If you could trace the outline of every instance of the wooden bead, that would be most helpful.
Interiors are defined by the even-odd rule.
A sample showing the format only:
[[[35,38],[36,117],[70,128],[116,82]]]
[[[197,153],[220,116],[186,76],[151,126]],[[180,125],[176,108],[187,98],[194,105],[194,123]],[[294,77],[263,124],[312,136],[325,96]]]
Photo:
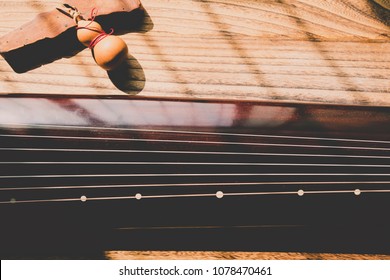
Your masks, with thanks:
[[[96,62],[99,66],[106,70],[112,70],[121,64],[125,60],[127,59],[128,49],[127,45],[121,38],[116,36],[109,35],[97,43],[93,49],[93,55]]]
[[[78,22],[77,37],[80,42],[85,46],[89,46],[92,40],[98,36],[103,30],[100,24],[94,21],[84,20],[79,20]]]

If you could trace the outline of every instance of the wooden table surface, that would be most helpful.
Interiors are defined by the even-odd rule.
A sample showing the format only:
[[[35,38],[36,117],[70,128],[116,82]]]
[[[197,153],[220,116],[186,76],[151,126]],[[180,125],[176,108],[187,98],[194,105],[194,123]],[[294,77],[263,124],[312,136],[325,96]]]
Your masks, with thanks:
[[[282,100],[302,102],[317,102],[390,106],[390,11],[369,0],[161,0],[143,0],[142,3],[148,15],[145,30],[121,35],[130,48],[129,66],[114,75],[96,66],[88,48],[69,58],[64,58],[22,74],[16,74],[4,59],[0,56],[0,94],[25,93],[106,95],[128,95],[236,99],[259,100]],[[2,0],[0,4],[0,37],[32,19],[39,13],[52,10],[58,1]]]
[[[284,252],[238,252],[200,251],[123,251],[109,251],[105,252],[105,259],[116,260],[191,260],[390,260],[390,255],[364,254],[340,254],[318,253],[306,253]]]

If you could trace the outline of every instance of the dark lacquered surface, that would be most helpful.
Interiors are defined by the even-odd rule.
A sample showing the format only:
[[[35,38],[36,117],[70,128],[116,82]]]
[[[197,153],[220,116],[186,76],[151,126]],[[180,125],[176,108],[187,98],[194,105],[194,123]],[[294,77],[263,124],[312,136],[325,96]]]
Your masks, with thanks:
[[[216,128],[240,127],[277,128],[280,134],[282,129],[290,127],[308,129],[315,131],[339,131],[346,133],[357,130],[361,134],[373,132],[386,135],[389,130],[387,125],[390,121],[390,109],[386,107],[352,106],[289,103],[277,102],[250,102],[210,100],[191,100],[124,98],[68,98],[54,97],[48,98],[42,97],[11,97],[1,96],[0,101],[1,110],[0,121],[5,126],[9,124],[32,125],[46,125],[50,124],[61,125],[100,127],[148,126]]]
[[[356,107],[271,103],[220,102],[126,99],[49,98],[1,97],[0,101],[1,145],[1,178],[0,205],[6,227],[3,232],[4,248],[20,250],[42,246],[47,250],[51,247],[85,246],[87,252],[96,245],[117,249],[128,248],[132,249],[235,250],[301,250],[305,248],[314,251],[329,250],[345,252],[390,252],[386,239],[390,226],[385,218],[389,210],[389,136],[390,112],[389,108]],[[225,195],[221,200],[215,196],[221,190]],[[29,233],[22,238],[15,237],[19,232]],[[370,191],[356,196],[355,190]],[[137,193],[143,194],[141,200],[134,199]],[[304,190],[305,195],[299,197],[298,190]],[[82,196],[88,197],[86,202],[79,201]],[[56,241],[57,237],[65,242],[61,245]]]

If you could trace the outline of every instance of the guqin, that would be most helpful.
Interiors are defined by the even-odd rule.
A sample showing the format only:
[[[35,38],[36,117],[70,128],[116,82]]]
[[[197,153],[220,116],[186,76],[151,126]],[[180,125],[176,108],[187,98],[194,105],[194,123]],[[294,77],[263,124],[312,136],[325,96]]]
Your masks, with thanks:
[[[3,253],[28,252],[36,250],[61,252],[76,249],[87,252],[97,248],[206,250],[289,250],[390,253],[390,225],[388,216],[390,209],[390,107],[324,105],[316,104],[206,100],[183,100],[133,97],[51,97],[38,96],[0,96],[0,207],[2,223],[0,240]]]

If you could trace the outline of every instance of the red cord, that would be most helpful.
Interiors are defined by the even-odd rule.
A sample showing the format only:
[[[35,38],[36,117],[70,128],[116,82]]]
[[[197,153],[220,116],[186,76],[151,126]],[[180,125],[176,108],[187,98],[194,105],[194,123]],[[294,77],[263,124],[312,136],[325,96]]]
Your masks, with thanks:
[[[91,15],[89,19],[87,20],[94,21],[98,12],[98,9],[97,8],[93,8],[91,11]]]
[[[112,28],[111,28],[109,33],[107,33],[103,30],[98,30],[91,28],[89,28],[89,25],[93,23],[91,22],[94,22],[97,14],[98,9],[97,8],[94,8],[91,10],[91,14],[89,19],[90,23],[83,27],[79,27],[75,28],[78,30],[81,29],[85,29],[99,33],[90,43],[88,47],[88,48],[93,49],[96,45],[98,43],[105,38],[110,35],[114,33],[114,29]]]
[[[103,31],[93,39],[90,43],[88,47],[91,49],[93,49],[96,45],[98,43],[105,38],[110,35],[113,34],[114,31],[112,27],[109,34]]]

